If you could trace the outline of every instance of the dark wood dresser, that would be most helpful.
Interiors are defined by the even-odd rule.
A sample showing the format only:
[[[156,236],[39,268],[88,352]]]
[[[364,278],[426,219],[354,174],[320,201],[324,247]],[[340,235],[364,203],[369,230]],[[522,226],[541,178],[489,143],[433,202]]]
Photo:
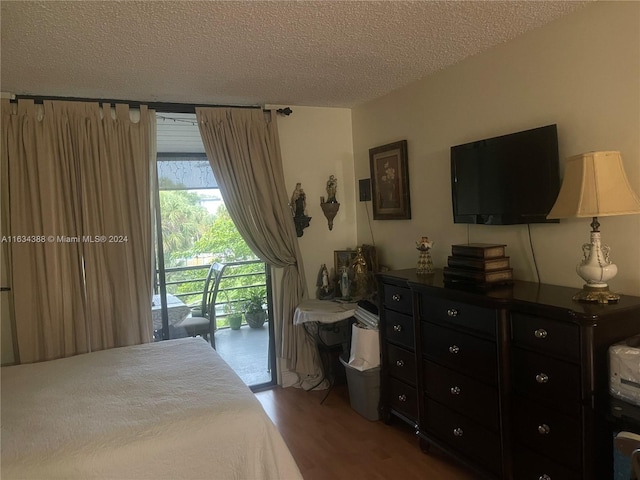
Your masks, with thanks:
[[[382,363],[380,415],[385,422],[397,417],[413,426],[423,448],[436,445],[486,478],[525,480],[603,480],[612,478],[612,435],[605,416],[608,408],[608,346],[640,332],[640,297],[623,296],[617,304],[603,305],[573,302],[574,288],[516,281],[512,285],[483,290],[446,286],[441,271],[428,275],[415,275],[415,269],[379,273],[380,322]]]

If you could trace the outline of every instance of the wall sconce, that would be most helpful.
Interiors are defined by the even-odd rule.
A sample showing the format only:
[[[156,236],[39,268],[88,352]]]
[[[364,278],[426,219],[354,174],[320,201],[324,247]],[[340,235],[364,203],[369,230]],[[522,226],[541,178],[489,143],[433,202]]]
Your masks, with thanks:
[[[557,200],[547,217],[551,219],[585,217],[592,218],[590,241],[582,246],[583,256],[582,262],[576,268],[578,274],[586,283],[581,291],[574,296],[573,300],[602,303],[617,302],[621,295],[610,292],[607,284],[617,273],[617,267],[609,258],[609,247],[601,243],[598,217],[640,213],[640,200],[631,187],[624,170],[620,152],[616,151],[602,151],[585,153],[571,157],[566,161],[564,179]]]
[[[328,180],[326,186],[327,195],[327,199],[325,203],[325,197],[321,197],[320,204],[324,214],[328,221],[328,225],[330,232],[333,227],[333,220],[337,214],[339,210],[340,205],[336,199],[337,184],[337,180],[335,176],[331,175]]]

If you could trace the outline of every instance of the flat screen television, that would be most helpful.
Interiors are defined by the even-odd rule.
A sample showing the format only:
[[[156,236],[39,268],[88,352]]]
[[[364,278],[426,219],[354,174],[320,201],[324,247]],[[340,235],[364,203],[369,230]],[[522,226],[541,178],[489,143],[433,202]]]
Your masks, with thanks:
[[[555,202],[560,186],[557,126],[554,124],[519,132],[480,140],[451,147],[451,174],[452,200],[454,223],[502,225],[537,223],[557,223],[559,220],[547,220],[546,216]]]

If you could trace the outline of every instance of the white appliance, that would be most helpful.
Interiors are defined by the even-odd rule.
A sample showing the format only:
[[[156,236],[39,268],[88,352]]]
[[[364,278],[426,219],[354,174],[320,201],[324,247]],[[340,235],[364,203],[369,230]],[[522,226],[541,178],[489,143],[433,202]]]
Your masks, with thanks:
[[[639,334],[609,347],[609,370],[610,378],[609,382],[610,394],[620,399],[636,405],[640,406],[640,334]]]

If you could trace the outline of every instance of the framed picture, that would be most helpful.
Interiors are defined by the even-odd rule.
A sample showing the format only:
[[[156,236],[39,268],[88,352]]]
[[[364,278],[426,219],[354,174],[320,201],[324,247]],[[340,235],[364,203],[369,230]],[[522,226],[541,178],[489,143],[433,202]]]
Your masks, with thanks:
[[[351,269],[352,264],[356,256],[357,252],[356,250],[339,250],[334,252],[334,266],[335,270],[334,274],[337,278],[340,275],[343,267],[348,267],[346,268]]]
[[[370,149],[369,151],[370,163],[373,216],[374,220],[411,219],[408,169],[407,140],[397,142]]]

